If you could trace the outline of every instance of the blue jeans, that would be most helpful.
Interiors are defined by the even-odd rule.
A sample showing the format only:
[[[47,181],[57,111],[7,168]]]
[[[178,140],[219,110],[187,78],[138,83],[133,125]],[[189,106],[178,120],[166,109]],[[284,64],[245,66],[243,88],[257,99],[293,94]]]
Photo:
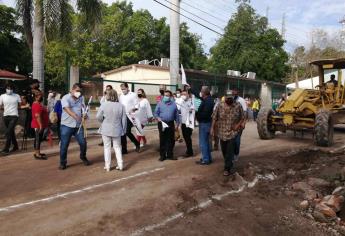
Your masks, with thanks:
[[[235,138],[235,141],[234,139],[235,144],[234,155],[237,155],[238,156],[240,152],[241,138],[241,137],[243,130],[240,130]]]
[[[199,145],[201,150],[202,156],[202,161],[206,163],[210,163],[212,161],[211,152],[210,140],[209,139],[210,133],[211,123],[199,123]]]
[[[61,125],[60,130],[61,135],[60,152],[60,165],[66,165],[67,163],[67,154],[70,141],[73,135],[76,139],[80,147],[80,159],[84,161],[86,158],[87,145],[86,140],[84,136],[84,132],[83,128],[81,128],[79,134],[78,131],[79,128],[71,128],[64,125]]]

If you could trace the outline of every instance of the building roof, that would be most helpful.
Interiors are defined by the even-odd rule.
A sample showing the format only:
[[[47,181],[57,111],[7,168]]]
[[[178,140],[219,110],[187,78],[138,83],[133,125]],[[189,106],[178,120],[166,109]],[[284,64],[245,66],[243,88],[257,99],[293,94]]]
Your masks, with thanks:
[[[139,68],[152,69],[156,70],[169,71],[169,68],[167,67],[160,67],[151,65],[141,64],[131,64],[133,65],[123,66],[119,68],[104,72],[101,74],[108,75],[114,73],[123,71],[135,68],[135,67]]]
[[[232,76],[216,74],[211,73],[207,71],[191,69],[185,69],[185,72],[191,74],[201,75],[205,76],[209,76],[226,79],[227,78],[238,80],[250,81],[258,83],[264,83],[281,86],[285,86],[287,84],[277,82],[261,80],[252,79],[241,77]],[[104,72],[103,72],[101,76],[99,74],[92,77],[98,78],[102,78],[102,75],[107,75],[123,71],[130,70],[136,67],[137,68],[152,69],[154,70],[169,71],[169,67],[162,67],[150,65],[142,64],[131,64],[133,65],[123,66],[121,67],[116,69]]]
[[[310,62],[310,64],[320,66],[332,65],[332,67],[328,69],[344,69],[345,67],[345,58],[339,58],[337,59],[326,59],[318,60]]]
[[[23,80],[27,79],[27,77],[23,75],[18,74],[8,71],[4,70],[0,70],[0,79],[5,80]]]

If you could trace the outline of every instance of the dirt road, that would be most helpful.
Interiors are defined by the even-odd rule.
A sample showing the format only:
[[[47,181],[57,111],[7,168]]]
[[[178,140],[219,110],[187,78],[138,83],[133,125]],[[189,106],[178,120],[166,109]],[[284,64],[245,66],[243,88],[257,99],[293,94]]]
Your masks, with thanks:
[[[296,196],[285,194],[287,186],[296,180],[306,176],[303,171],[309,169],[312,164],[322,164],[326,157],[318,150],[312,150],[313,145],[310,134],[303,138],[294,138],[292,134],[278,134],[275,140],[265,141],[258,139],[254,123],[249,123],[243,135],[240,161],[236,165],[239,175],[228,177],[222,177],[223,160],[219,152],[213,152],[214,164],[207,166],[199,166],[194,163],[200,158],[199,154],[193,158],[159,162],[157,150],[157,131],[149,131],[149,145],[139,154],[132,151],[124,157],[126,170],[122,172],[116,171],[104,172],[103,149],[97,145],[101,138],[95,137],[89,139],[87,156],[94,164],[88,167],[83,166],[78,158],[78,148],[75,144],[71,145],[68,155],[69,167],[64,171],[58,170],[58,146],[52,147],[46,152],[50,158],[46,161],[33,160],[31,153],[19,153],[15,155],[0,158],[0,235],[329,235],[337,233],[315,225],[312,220],[305,218],[295,209],[300,199]],[[179,157],[185,153],[184,143],[176,145],[175,155]],[[336,147],[342,146],[344,134],[336,132]],[[298,172],[293,179],[289,179],[285,173],[290,169],[294,169]],[[337,158],[338,168],[345,159],[341,154],[332,158]],[[198,140],[196,131],[193,140]],[[318,171],[312,172],[316,175],[323,172]],[[196,141],[194,150],[198,150]]]

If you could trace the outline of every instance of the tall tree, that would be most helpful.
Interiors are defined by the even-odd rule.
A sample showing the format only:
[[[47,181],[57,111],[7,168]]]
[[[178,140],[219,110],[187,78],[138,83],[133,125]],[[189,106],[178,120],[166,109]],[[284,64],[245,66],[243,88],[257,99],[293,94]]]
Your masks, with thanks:
[[[46,39],[50,36],[64,36],[70,33],[71,29],[71,25],[72,9],[68,0],[17,0],[17,8],[23,22],[23,26],[27,41],[32,51],[33,61],[33,77],[42,82],[42,89],[44,89],[44,39]],[[83,17],[83,22],[92,28],[101,18],[101,0],[77,0],[77,7]]]
[[[66,43],[58,41],[51,41],[47,43],[46,58],[46,67],[47,77],[52,78],[52,84],[58,86],[62,84],[65,73],[65,59],[64,54],[60,51],[67,50],[73,63],[79,66],[81,76],[89,77],[93,75],[125,65],[134,64],[141,60],[147,59],[148,60],[159,59],[163,57],[169,57],[169,26],[166,21],[166,18],[155,19],[147,10],[140,10],[134,11],[131,3],[124,1],[119,1],[110,5],[102,4],[102,20],[98,25],[96,30],[92,32],[84,30],[82,20],[78,13],[74,14],[72,39]],[[200,37],[190,32],[186,24],[181,24],[180,43],[181,56],[180,59],[186,68],[203,69],[207,59],[205,55],[200,41]]]
[[[284,41],[277,30],[269,28],[267,18],[259,16],[249,4],[249,0],[241,0],[236,13],[231,18],[226,26],[224,36],[219,39],[216,44],[211,50],[211,57],[209,61],[209,70],[218,73],[226,73],[227,70],[238,70],[242,72],[256,72],[259,79],[275,81],[281,81],[286,75],[288,68],[285,64],[288,60],[288,54],[283,50]]]
[[[0,5],[0,69],[4,69],[14,71],[18,65],[19,73],[26,74],[33,70],[29,68],[32,66],[31,59],[30,51],[26,43],[22,38],[22,27],[17,24],[16,18],[17,18],[15,9],[8,7],[4,5]]]

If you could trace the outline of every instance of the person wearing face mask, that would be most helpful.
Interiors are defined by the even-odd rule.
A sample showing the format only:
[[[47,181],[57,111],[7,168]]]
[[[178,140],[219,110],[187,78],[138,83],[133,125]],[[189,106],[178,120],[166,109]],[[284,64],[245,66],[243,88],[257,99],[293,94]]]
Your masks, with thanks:
[[[59,169],[63,170],[67,168],[67,155],[69,143],[72,136],[75,137],[80,147],[80,158],[85,166],[92,164],[88,160],[86,156],[87,146],[86,140],[84,136],[84,131],[83,127],[79,129],[81,125],[82,119],[82,109],[86,107],[85,105],[84,98],[81,94],[82,90],[81,84],[77,83],[72,86],[71,92],[62,97],[61,103],[62,109],[61,122],[60,133],[61,137],[60,148],[60,164]]]
[[[170,160],[178,160],[173,155],[173,151],[175,139],[175,135],[174,131],[178,128],[180,122],[179,117],[178,110],[176,104],[172,99],[172,92],[168,90],[164,93],[162,101],[158,103],[155,110],[154,115],[158,122],[158,126],[160,143],[160,156],[159,161]],[[163,126],[167,125],[167,127]],[[176,121],[176,126],[175,124]]]
[[[199,145],[201,150],[202,156],[201,160],[196,162],[196,164],[203,165],[208,165],[212,163],[211,150],[210,141],[209,141],[211,125],[213,109],[214,105],[214,99],[211,97],[210,90],[207,86],[203,86],[200,93],[201,100],[202,100],[200,105],[196,114],[197,121],[199,122]]]
[[[176,92],[175,102],[177,106],[180,116],[181,116],[181,104],[183,103],[183,99],[181,97],[182,90],[181,89],[177,89]],[[177,130],[177,131],[175,135],[175,139],[178,140],[179,143],[182,143],[183,141],[183,140],[180,134],[180,130]]]
[[[122,92],[121,97],[120,95],[119,101],[125,108],[127,116],[127,123],[126,135],[122,136],[121,141],[122,147],[122,151],[123,155],[128,153],[127,148],[127,140],[126,136],[128,137],[135,146],[136,148],[135,147],[136,152],[140,152],[140,144],[131,131],[133,125],[132,121],[128,118],[128,116],[135,112],[137,110],[136,106],[138,103],[138,97],[136,93],[129,91],[128,83],[124,83],[120,85]]]
[[[47,105],[48,113],[49,113],[54,110],[54,107],[56,102],[55,95],[56,97],[56,92],[55,92],[51,90],[49,90],[48,95],[47,101]]]
[[[3,120],[6,128],[5,132],[6,140],[5,146],[2,151],[2,154],[7,155],[10,151],[11,143],[13,146],[13,150],[12,148],[11,152],[14,152],[18,150],[18,145],[15,134],[15,127],[17,123],[19,115],[18,110],[20,106],[21,100],[20,96],[18,94],[14,93],[14,87],[11,83],[6,86],[6,93],[1,95],[0,98],[0,107],[2,107],[4,111],[3,112]]]
[[[164,93],[166,89],[166,85],[160,85],[159,88],[159,94],[161,94],[156,97],[156,102],[157,104],[161,101],[164,96]]]
[[[222,153],[224,158],[224,176],[228,176],[231,174],[235,173],[233,166],[233,162],[235,149],[235,139],[238,133],[245,118],[243,110],[241,104],[235,101],[235,98],[231,90],[226,92],[225,101],[220,103],[217,107],[213,114],[212,119],[211,135],[213,136],[215,133],[215,125],[217,122],[218,130],[217,134],[220,140],[220,144]]]
[[[141,124],[142,128],[143,128],[149,123],[147,122],[151,122],[153,118],[152,110],[149,102],[147,98],[144,90],[140,88],[141,89],[138,89],[137,93],[139,100],[139,102],[136,107],[137,109],[137,111],[135,113],[136,116],[139,120]],[[140,144],[142,139],[143,143],[141,146],[141,147],[145,145],[146,145],[147,141],[145,135],[142,133],[141,135],[138,131],[137,134],[137,139]]]
[[[181,97],[182,101],[180,106],[181,118],[181,124],[182,134],[185,141],[187,150],[184,156],[184,158],[192,157],[194,154],[192,144],[192,135],[194,127],[195,111],[194,106],[191,95],[185,89],[182,93]]]
[[[241,138],[243,131],[245,128],[245,126],[247,118],[247,104],[244,98],[242,98],[239,94],[237,90],[233,90],[234,100],[240,104],[243,110],[244,114],[244,118],[241,125],[237,135],[235,139],[235,144],[234,157],[234,161],[238,161],[240,152]]]
[[[113,89],[114,88],[110,85],[107,85],[106,87],[106,91],[105,89],[104,94],[100,101],[101,106],[104,102],[106,102],[106,95],[107,91],[109,91]],[[105,145],[103,143],[103,141],[97,145],[101,146]]]
[[[47,159],[45,154],[41,153],[40,150],[41,143],[43,139],[44,131],[48,126],[49,119],[48,114],[47,108],[42,105],[43,99],[43,94],[41,93],[36,93],[35,96],[35,100],[32,105],[32,117],[31,126],[35,131],[34,150],[34,158],[38,160],[45,160]]]

